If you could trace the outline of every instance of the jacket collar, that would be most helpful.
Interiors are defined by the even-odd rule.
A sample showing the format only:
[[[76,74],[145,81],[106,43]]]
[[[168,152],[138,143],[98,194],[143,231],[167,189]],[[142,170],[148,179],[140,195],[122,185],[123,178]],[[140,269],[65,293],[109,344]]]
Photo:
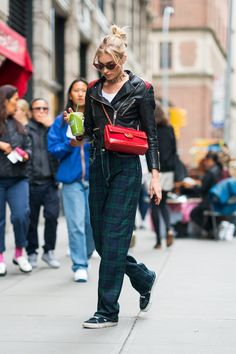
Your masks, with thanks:
[[[112,103],[112,105],[119,101],[124,97],[129,95],[135,88],[132,83],[134,75],[133,73],[127,70],[124,71],[129,75],[129,80],[123,85],[114,98],[111,103]],[[105,78],[103,77],[101,77],[94,86],[91,92],[91,96],[95,99],[99,101],[103,102],[107,104],[108,102],[102,95],[102,89]]]

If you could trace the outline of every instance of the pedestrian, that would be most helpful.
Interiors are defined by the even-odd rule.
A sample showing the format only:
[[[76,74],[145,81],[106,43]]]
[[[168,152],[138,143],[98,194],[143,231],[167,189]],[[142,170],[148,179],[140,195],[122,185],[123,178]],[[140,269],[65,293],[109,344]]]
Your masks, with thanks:
[[[18,92],[16,87],[9,85],[0,86],[0,276],[5,276],[7,272],[7,267],[4,258],[4,253],[6,249],[5,244],[6,203],[9,205],[11,214],[11,222],[13,226],[15,241],[15,252],[13,258],[13,263],[18,266],[22,272],[27,273],[32,272],[32,267],[23,255],[23,250],[26,246],[27,239],[26,239],[29,223],[29,188],[27,162],[31,154],[30,141],[23,126],[13,118],[16,111],[18,96]],[[23,156],[16,154],[16,151],[20,152]]]
[[[72,263],[72,270],[74,273],[74,282],[86,282],[88,278],[88,260],[94,250],[94,243],[92,233],[88,200],[89,190],[89,184],[88,180],[89,172],[89,165],[90,143],[86,142],[79,143],[75,140],[67,137],[68,125],[65,121],[63,113],[61,113],[56,118],[49,131],[48,138],[48,146],[49,152],[53,154],[59,161],[59,166],[56,175],[56,180],[62,183],[62,194],[64,210],[68,229],[70,255]],[[85,101],[85,97],[88,84],[84,79],[76,79],[71,84],[68,90],[68,98],[66,106],[66,111],[71,107],[74,111],[78,107],[79,111],[84,113]]]
[[[24,99],[19,99],[17,102],[17,108],[16,112],[14,116],[14,118],[22,124],[22,125],[27,126],[29,118],[30,111],[29,110],[29,103]]]
[[[56,259],[54,253],[57,235],[57,225],[59,213],[59,200],[58,185],[55,180],[55,174],[57,166],[57,161],[48,151],[47,137],[49,128],[52,124],[52,120],[49,116],[49,108],[47,100],[43,98],[36,98],[30,103],[31,116],[28,126],[29,135],[32,143],[32,156],[30,166],[30,224],[27,238],[28,242],[27,249],[28,259],[34,269],[37,267],[37,260],[39,243],[38,236],[38,227],[40,210],[43,206],[43,215],[45,220],[44,231],[44,240],[42,260],[48,264],[52,268],[59,268],[61,263]]]
[[[202,162],[205,170],[201,180],[197,180],[193,183],[189,184],[188,182],[184,181],[182,183],[184,188],[188,191],[192,191],[201,197],[201,201],[191,212],[190,217],[194,224],[198,226],[202,237],[212,237],[211,233],[212,229],[212,223],[210,218],[205,219],[204,213],[206,210],[210,210],[210,204],[209,193],[210,189],[220,181],[224,176],[223,172],[223,168],[218,152],[209,151],[204,158]]]
[[[160,204],[156,205],[152,199],[151,204],[151,214],[154,227],[156,235],[156,242],[154,246],[155,249],[161,249],[161,216],[162,216],[164,223],[165,228],[166,246],[169,247],[173,244],[174,238],[173,230],[171,229],[169,207],[168,209],[167,200],[168,193],[174,188],[174,180],[175,160],[177,152],[176,147],[176,142],[174,130],[172,126],[169,123],[160,105],[157,103],[155,111],[155,119],[157,124],[157,128],[158,144],[160,155],[160,177],[162,192],[162,198]]]
[[[94,143],[94,148],[91,154],[90,173],[90,192],[89,197],[91,220],[96,250],[101,257],[99,272],[98,295],[97,311],[91,318],[83,323],[83,328],[99,328],[115,326],[118,322],[119,306],[118,301],[122,286],[125,272],[129,277],[132,285],[140,294],[140,307],[141,311],[147,311],[150,306],[151,291],[156,279],[156,274],[143,264],[139,263],[131,256],[127,255],[133,230],[142,177],[139,155],[129,155],[105,150],[103,136],[104,128],[108,121],[105,111],[116,125],[130,127],[136,129],[140,125],[147,135],[149,147],[147,153],[148,164],[152,174],[149,194],[158,203],[161,198],[161,193],[159,181],[157,141],[154,114],[155,103],[153,89],[151,85],[129,71],[124,71],[123,66],[126,60],[126,32],[113,24],[111,28],[111,34],[104,37],[95,54],[94,64],[101,74],[101,78],[93,82],[89,85],[86,97],[85,118],[85,133]],[[66,111],[64,116],[68,119]]]

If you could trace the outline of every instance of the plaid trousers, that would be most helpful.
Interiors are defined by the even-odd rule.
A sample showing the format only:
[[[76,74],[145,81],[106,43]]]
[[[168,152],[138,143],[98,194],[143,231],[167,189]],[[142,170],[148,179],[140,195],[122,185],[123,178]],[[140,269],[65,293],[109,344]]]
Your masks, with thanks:
[[[101,255],[101,260],[99,270],[98,299],[96,315],[101,315],[109,319],[116,321],[118,320],[119,307],[118,300],[121,290],[125,272],[130,279],[132,285],[141,295],[148,291],[153,280],[153,272],[149,271],[144,264],[138,264],[134,258],[127,255],[133,231],[138,200],[140,191],[142,175],[140,161],[138,156],[126,157],[102,150],[91,163],[90,168],[90,193],[89,197],[91,221],[95,245],[97,252]]]

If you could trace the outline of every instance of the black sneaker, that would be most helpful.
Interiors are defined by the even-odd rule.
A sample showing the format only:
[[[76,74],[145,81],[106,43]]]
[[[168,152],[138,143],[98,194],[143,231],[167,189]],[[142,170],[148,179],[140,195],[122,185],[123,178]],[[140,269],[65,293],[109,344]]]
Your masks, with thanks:
[[[114,321],[110,320],[107,319],[102,316],[97,316],[95,315],[88,320],[83,323],[83,328],[97,329],[102,328],[112,327],[117,325],[118,323],[118,321]]]
[[[153,282],[149,291],[146,293],[142,295],[140,295],[140,301],[139,306],[140,304],[140,310],[144,312],[147,312],[150,308],[152,303],[151,299],[153,290],[155,286],[157,278],[156,274],[157,273],[153,272],[154,273]]]

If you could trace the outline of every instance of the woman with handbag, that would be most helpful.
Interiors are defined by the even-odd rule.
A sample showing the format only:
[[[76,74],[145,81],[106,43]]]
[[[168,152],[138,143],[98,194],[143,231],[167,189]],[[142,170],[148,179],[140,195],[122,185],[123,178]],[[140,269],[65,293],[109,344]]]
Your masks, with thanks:
[[[93,148],[90,165],[90,212],[96,250],[101,256],[99,275],[97,310],[93,317],[83,323],[83,328],[101,328],[115,326],[118,322],[119,307],[118,300],[121,291],[124,275],[127,274],[133,287],[140,293],[140,311],[147,311],[150,306],[151,294],[156,278],[155,272],[151,271],[143,264],[138,264],[134,258],[127,255],[134,226],[135,217],[141,184],[142,173],[138,153],[143,153],[147,148],[145,139],[147,135],[148,149],[146,153],[149,168],[152,173],[149,192],[151,198],[155,199],[156,203],[160,203],[161,195],[158,167],[158,157],[156,127],[154,117],[155,102],[152,86],[129,71],[124,71],[123,66],[126,60],[126,32],[114,25],[111,28],[111,34],[104,37],[95,54],[94,65],[102,75],[100,79],[89,84],[86,98],[85,113],[85,135],[90,137],[93,142]],[[129,142],[134,139],[134,148]],[[138,126],[143,131],[137,132]]]

